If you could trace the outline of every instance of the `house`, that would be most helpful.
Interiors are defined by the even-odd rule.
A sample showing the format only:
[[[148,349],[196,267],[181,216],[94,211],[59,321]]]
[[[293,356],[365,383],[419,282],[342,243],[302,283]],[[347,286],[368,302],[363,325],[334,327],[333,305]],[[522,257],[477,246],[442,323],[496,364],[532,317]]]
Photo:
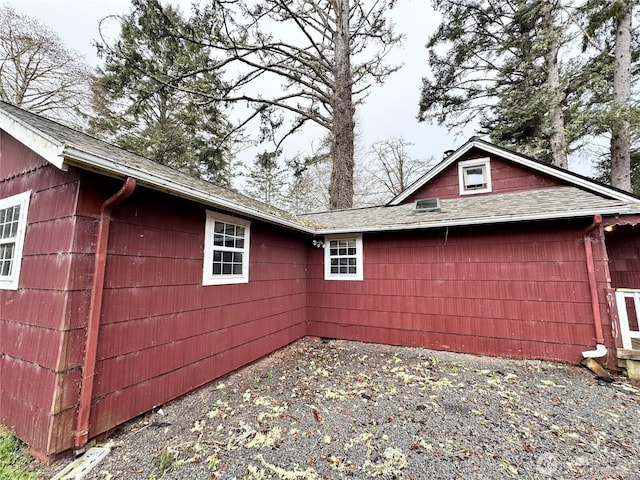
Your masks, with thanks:
[[[472,138],[385,206],[295,216],[232,191],[195,179],[0,101],[0,423],[11,427],[43,462],[76,447],[134,417],[247,364],[306,335],[513,357],[547,359],[577,363],[586,355],[614,367],[622,360],[633,373],[640,353],[640,197]]]

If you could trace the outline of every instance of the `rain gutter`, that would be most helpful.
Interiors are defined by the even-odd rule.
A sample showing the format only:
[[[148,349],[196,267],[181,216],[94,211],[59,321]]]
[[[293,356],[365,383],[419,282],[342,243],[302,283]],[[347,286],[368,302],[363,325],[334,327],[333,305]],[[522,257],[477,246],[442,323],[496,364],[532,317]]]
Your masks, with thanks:
[[[114,208],[131,196],[136,186],[136,180],[129,176],[120,190],[109,198],[101,205],[96,244],[93,279],[90,302],[89,316],[87,325],[85,353],[80,390],[79,406],[75,434],[75,448],[81,448],[87,443],[89,434],[89,421],[97,355],[97,348],[100,319],[101,315],[107,256],[107,250],[111,218],[110,213]]]
[[[598,296],[592,245],[591,233],[602,226],[602,215],[596,214],[592,223],[584,232],[583,239],[586,258],[589,285],[596,341],[596,349],[582,352],[583,358],[600,358],[607,354],[607,349],[604,343],[604,339],[602,321]]]

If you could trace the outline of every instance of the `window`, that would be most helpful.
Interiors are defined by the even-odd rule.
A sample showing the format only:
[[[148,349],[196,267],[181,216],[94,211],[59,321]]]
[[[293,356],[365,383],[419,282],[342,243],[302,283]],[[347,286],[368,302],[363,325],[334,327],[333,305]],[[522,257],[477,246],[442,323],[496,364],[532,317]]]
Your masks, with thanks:
[[[325,280],[363,280],[363,269],[362,236],[333,236],[325,238]]]
[[[458,162],[460,195],[490,192],[492,188],[491,183],[490,158],[477,159]]]
[[[22,256],[22,251],[26,229],[27,213],[31,191],[0,199],[0,289],[13,290],[17,290]]]
[[[250,222],[245,220],[207,211],[206,216],[203,276],[203,285],[210,285],[240,283],[247,283],[249,279],[249,256],[250,234]]]

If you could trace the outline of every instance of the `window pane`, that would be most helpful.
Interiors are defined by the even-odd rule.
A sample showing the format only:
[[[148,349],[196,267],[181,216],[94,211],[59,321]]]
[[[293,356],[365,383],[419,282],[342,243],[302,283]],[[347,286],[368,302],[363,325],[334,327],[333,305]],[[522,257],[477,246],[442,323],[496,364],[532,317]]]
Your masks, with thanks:
[[[244,239],[242,238],[240,238],[236,240],[236,248],[244,248]]]
[[[228,263],[232,262],[233,258],[233,252],[222,252],[222,260],[224,263]]]
[[[12,264],[11,260],[2,260],[4,261],[0,261],[0,276],[9,276],[11,273],[11,268]]]
[[[222,267],[222,274],[225,275],[230,275],[232,272],[232,265],[230,264],[223,264]]]
[[[233,267],[233,274],[240,275],[242,274],[242,264],[234,264]]]
[[[224,228],[225,224],[220,222],[215,222],[214,225],[214,233],[219,234],[223,234],[224,232]]]
[[[244,227],[238,226],[236,226],[236,236],[242,238],[244,238]]]
[[[214,263],[213,266],[213,272],[212,270],[213,275],[220,275],[222,271],[222,264],[220,263]]]
[[[242,263],[242,253],[233,253],[233,262],[236,263]]]
[[[229,237],[225,237],[225,246],[227,247],[231,247],[231,248],[235,247],[235,241],[234,237],[228,236]]]
[[[0,245],[0,276],[8,276],[11,274],[15,244],[10,243]]]
[[[213,254],[213,258],[214,262],[221,262],[222,260],[222,252],[220,251],[214,251]]]
[[[224,237],[220,234],[214,234],[214,245],[217,246],[222,246],[224,243]]]
[[[0,238],[4,239],[16,237],[18,229],[20,210],[20,205],[15,206],[0,210]]]
[[[486,186],[484,171],[484,167],[480,166],[481,167],[470,167],[465,170],[465,186],[468,188],[480,188]]]

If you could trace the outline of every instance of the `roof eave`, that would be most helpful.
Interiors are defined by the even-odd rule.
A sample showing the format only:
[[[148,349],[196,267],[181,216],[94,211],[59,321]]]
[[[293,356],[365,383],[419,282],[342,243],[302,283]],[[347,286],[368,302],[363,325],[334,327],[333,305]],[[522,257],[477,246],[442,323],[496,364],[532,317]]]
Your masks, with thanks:
[[[419,230],[428,229],[467,226],[512,223],[542,220],[554,220],[576,218],[585,218],[593,216],[597,214],[604,215],[618,215],[627,213],[630,208],[617,206],[599,209],[579,210],[567,212],[555,212],[542,214],[538,213],[525,215],[511,216],[488,217],[475,219],[463,219],[435,222],[431,222],[397,225],[383,225],[367,227],[368,226],[348,228],[320,228],[314,232],[318,235],[325,235],[349,233],[364,233]]]
[[[106,158],[79,149],[71,146],[64,146],[63,154],[65,164],[95,171],[99,173],[106,174],[120,178],[129,177],[135,178],[138,184],[152,189],[166,192],[177,196],[231,212],[244,215],[270,223],[286,227],[304,233],[316,233],[313,228],[254,209],[234,203],[228,200],[199,191],[177,182],[173,179],[166,179],[133,167],[120,164],[116,165]]]
[[[63,153],[65,145],[53,138],[32,127],[28,124],[0,109],[0,128],[24,145],[28,145],[30,149],[61,170],[66,170]]]

